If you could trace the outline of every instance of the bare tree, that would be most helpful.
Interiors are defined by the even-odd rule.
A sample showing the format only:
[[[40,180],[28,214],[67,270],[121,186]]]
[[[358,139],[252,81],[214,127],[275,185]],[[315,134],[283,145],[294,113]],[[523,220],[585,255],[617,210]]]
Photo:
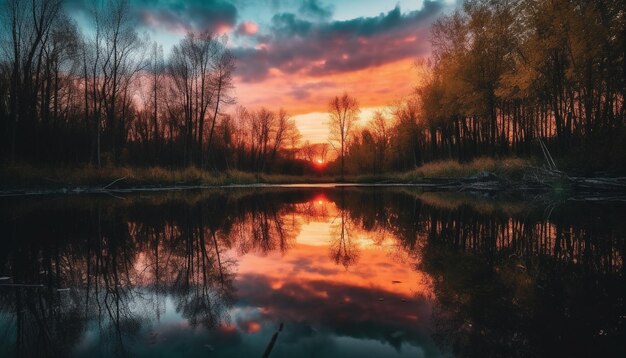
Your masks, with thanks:
[[[159,123],[159,97],[161,96],[163,85],[165,65],[162,46],[154,43],[151,50],[150,55],[149,71],[151,76],[150,88],[152,96],[152,113],[153,135],[153,139],[155,143],[155,154],[158,155],[160,146]]]
[[[373,135],[376,148],[375,149],[376,154],[375,158],[375,170],[378,172],[382,172],[386,166],[387,153],[390,145],[391,137],[391,130],[392,124],[381,110],[375,112],[369,124],[369,126]]]
[[[9,105],[11,125],[9,157],[11,161],[15,160],[18,127],[21,122],[32,122],[37,118],[36,113],[37,102],[38,82],[43,56],[43,49],[50,36],[51,29],[62,8],[60,0],[54,1],[42,1],[7,0],[5,4],[3,24],[7,27],[3,31],[9,36],[8,45],[6,49],[11,69],[10,101]],[[24,127],[31,127],[31,123],[25,123]]]
[[[291,156],[292,160],[295,159],[295,154],[296,156],[298,146],[302,138],[302,136],[294,120],[288,121],[288,126],[286,130],[286,136],[290,146]]]
[[[130,99],[128,91],[132,81],[143,63],[135,57],[138,53],[142,44],[131,20],[128,0],[110,0],[102,10],[104,14],[103,61],[101,65],[102,72],[101,97],[106,113],[106,122],[113,160],[115,161],[118,155],[118,147],[125,138],[125,126],[127,121],[126,112]]]
[[[273,130],[274,134],[274,141],[272,149],[271,157],[272,161],[275,160],[277,152],[281,148],[283,144],[287,139],[289,125],[292,121],[289,116],[285,110],[281,108],[277,114]]]
[[[103,4],[93,2],[91,9],[91,14],[95,29],[92,34],[85,39],[82,47],[86,112],[91,112],[94,123],[96,162],[100,168],[102,161],[101,136],[105,133],[105,139],[113,161],[117,160],[121,146],[125,143],[131,114],[132,96],[129,91],[139,72],[143,69],[142,52],[144,42],[140,39],[135,29],[130,16],[129,4],[127,0],[110,0]],[[87,108],[91,98],[91,109]]]
[[[341,97],[337,96],[328,103],[330,120],[329,123],[330,132],[329,141],[334,148],[339,151],[341,163],[341,179],[344,180],[345,168],[345,156],[347,152],[347,145],[350,137],[353,131],[355,122],[357,121],[360,110],[358,102],[355,98],[351,97],[345,92]]]
[[[268,161],[268,154],[271,147],[271,135],[273,123],[275,120],[276,114],[264,108],[261,108],[253,114],[251,118],[253,122],[252,125],[253,140],[256,140],[258,151],[257,170],[264,171]]]
[[[206,130],[205,123],[209,119],[208,137],[206,141],[207,146],[210,151],[221,105],[233,103],[233,99],[229,95],[232,85],[232,73],[234,69],[234,58],[226,47],[226,37],[217,38],[211,33],[206,32],[199,34],[190,33],[179,45],[173,47],[169,63],[169,73],[173,84],[171,88],[178,105],[184,114],[183,118],[185,133],[185,161],[189,164],[192,160],[192,152],[197,153],[197,162],[201,168],[205,166],[205,152],[204,147]],[[212,115],[209,114],[210,107],[213,111]]]
[[[233,104],[235,99],[230,96],[230,92],[233,88],[232,81],[232,74],[235,68],[235,63],[233,55],[229,50],[225,48],[225,39],[223,43],[217,43],[216,45],[220,53],[213,67],[213,71],[214,73],[212,82],[215,99],[214,110],[211,126],[207,143],[208,150],[211,151],[213,136],[219,110],[221,104]]]
[[[314,161],[315,155],[315,151],[314,147],[310,142],[308,139],[303,145],[302,148],[302,154],[306,160],[310,161],[310,162]]]

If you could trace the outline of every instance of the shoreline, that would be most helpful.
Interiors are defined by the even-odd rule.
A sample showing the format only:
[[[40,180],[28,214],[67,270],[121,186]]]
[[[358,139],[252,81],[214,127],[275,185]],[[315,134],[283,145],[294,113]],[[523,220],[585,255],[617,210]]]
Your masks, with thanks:
[[[472,178],[427,178],[418,182],[385,181],[374,182],[342,181],[287,183],[266,183],[262,182],[243,184],[206,184],[143,186],[128,186],[110,187],[84,186],[53,188],[22,188],[0,189],[0,197],[54,196],[63,195],[71,196],[86,195],[105,195],[147,193],[167,193],[200,190],[226,190],[249,189],[295,188],[412,188],[435,192],[459,192],[497,195],[506,193],[523,194],[550,194],[557,195],[566,194],[570,195],[570,199],[591,200],[615,200],[626,201],[626,188],[601,186],[593,187],[580,187],[576,186],[556,187],[546,185],[540,186],[533,182],[524,181],[520,182],[514,182],[498,180],[488,180]],[[575,178],[584,181],[614,180],[610,178]],[[494,178],[490,176],[486,178]]]
[[[26,165],[0,166],[0,197],[14,196],[104,194],[143,192],[157,192],[216,189],[302,187],[411,187],[429,191],[474,192],[486,194],[510,193],[559,195],[563,194],[626,195],[626,177],[605,177],[571,176],[564,172],[535,165],[532,161],[515,158],[498,159],[480,158],[469,163],[462,164],[452,161],[431,162],[407,172],[392,172],[376,174],[349,175],[342,179],[336,176],[325,173],[298,175],[285,175],[235,171],[213,172],[192,167],[173,169],[161,167],[110,167],[98,169],[93,167],[60,168],[56,167],[45,168]]]

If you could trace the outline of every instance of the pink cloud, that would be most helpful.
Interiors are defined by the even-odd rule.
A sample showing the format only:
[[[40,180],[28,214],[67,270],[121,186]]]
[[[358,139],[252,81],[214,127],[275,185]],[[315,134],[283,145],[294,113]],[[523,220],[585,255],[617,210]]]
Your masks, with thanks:
[[[252,21],[244,21],[238,26],[237,30],[237,34],[241,35],[250,36],[255,35],[258,31],[259,29],[258,24]]]

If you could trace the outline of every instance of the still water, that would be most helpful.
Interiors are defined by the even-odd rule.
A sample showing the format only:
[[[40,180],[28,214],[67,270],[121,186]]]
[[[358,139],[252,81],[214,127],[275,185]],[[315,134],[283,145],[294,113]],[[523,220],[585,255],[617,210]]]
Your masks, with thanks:
[[[365,357],[626,356],[626,313],[625,304],[626,204],[617,202],[580,202],[538,199],[486,198],[464,194],[419,192],[406,189],[326,188],[274,188],[131,195],[126,196],[1,198],[0,279],[0,356],[33,356],[260,357],[265,353],[272,357]]]

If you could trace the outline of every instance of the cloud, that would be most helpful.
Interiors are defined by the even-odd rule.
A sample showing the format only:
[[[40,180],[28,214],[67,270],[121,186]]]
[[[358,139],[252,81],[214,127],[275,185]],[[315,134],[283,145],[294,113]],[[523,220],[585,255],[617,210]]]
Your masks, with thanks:
[[[164,27],[172,31],[210,31],[221,32],[228,28],[233,28],[236,22],[238,15],[237,8],[230,2],[219,0],[196,0],[180,2],[158,0],[154,1],[150,0],[143,0],[133,4],[140,15],[140,24],[149,27],[157,28]]]
[[[320,4],[319,0],[304,0],[298,10],[299,14],[303,16],[316,20],[327,20],[332,16],[334,9],[332,5],[325,6]]]
[[[311,95],[311,91],[318,90],[335,87],[335,83],[328,81],[322,81],[318,82],[299,84],[294,84],[291,88],[290,94],[293,99],[301,100],[308,99]]]
[[[259,28],[258,24],[252,21],[244,21],[237,27],[236,34],[242,36],[250,36],[254,35],[258,32]]]
[[[206,31],[223,32],[228,29],[234,28],[238,17],[237,7],[231,2],[226,0],[195,0],[185,1],[163,0],[137,0],[129,3],[130,18],[136,21],[136,25],[151,29],[165,29],[173,32]],[[67,0],[66,7],[70,12],[88,14],[93,6],[88,0]]]
[[[327,108],[328,100],[339,93],[346,92],[357,95],[362,107],[375,107],[386,106],[398,100],[400,96],[411,94],[420,74],[415,69],[415,58],[408,58],[399,61],[389,62],[379,66],[366,68],[356,71],[317,76],[284,73],[279,76],[270,76],[262,81],[245,81],[240,77],[235,77],[236,95],[240,103],[251,108],[265,106],[269,103],[276,103],[283,107],[292,115],[298,115],[311,114],[306,116],[299,116],[296,120],[303,136],[315,142],[325,142],[328,135],[328,130],[325,122],[329,116],[325,113],[312,113],[323,111]],[[293,88],[316,82],[326,82],[329,87],[311,89]],[[296,97],[306,96],[305,100],[301,100]],[[245,64],[239,63],[240,71]]]
[[[297,18],[295,14],[287,13],[273,15],[271,29],[274,37],[279,38],[287,38],[297,36],[305,36],[309,34],[314,25],[314,24],[308,21]]]
[[[430,52],[428,40],[430,26],[444,8],[444,4],[426,0],[422,9],[403,14],[398,6],[388,12],[375,17],[362,17],[344,21],[334,21],[318,23],[307,20],[291,13],[283,13],[273,16],[268,34],[261,34],[257,37],[258,45],[253,47],[233,49],[240,63],[238,74],[244,82],[262,81],[273,71],[277,70],[283,73],[319,76],[353,71],[409,58],[415,58]]]

